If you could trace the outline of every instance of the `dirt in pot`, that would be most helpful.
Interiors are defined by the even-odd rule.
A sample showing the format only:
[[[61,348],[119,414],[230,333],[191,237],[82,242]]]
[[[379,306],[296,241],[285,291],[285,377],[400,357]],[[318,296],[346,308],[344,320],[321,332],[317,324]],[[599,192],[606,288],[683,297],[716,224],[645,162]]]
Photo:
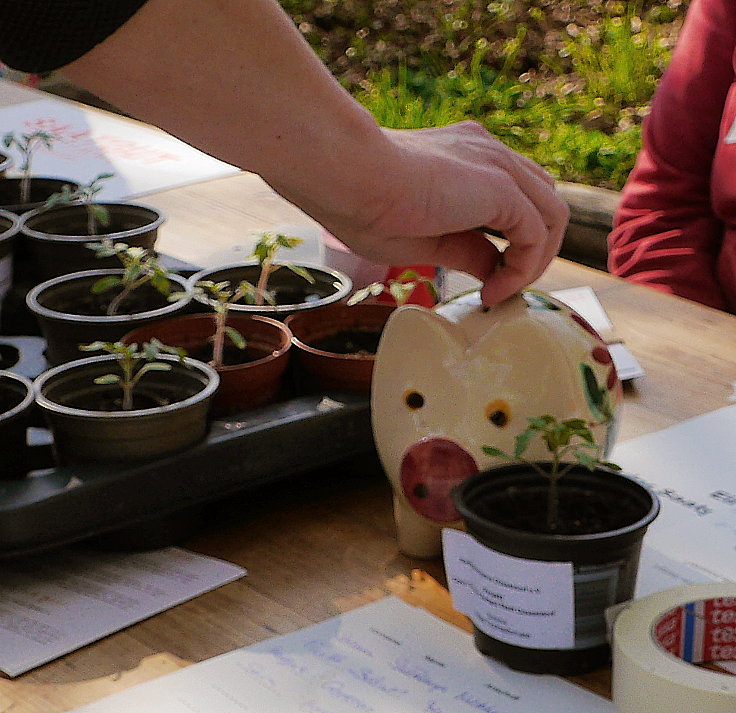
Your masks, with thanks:
[[[290,286],[276,286],[269,289],[277,305],[290,305],[307,303],[319,301],[327,296],[324,291],[321,293],[312,285],[306,282],[304,287]],[[331,294],[336,291],[333,289],[327,295]]]
[[[119,294],[119,290],[113,289],[101,294],[94,294],[90,292],[73,296],[65,295],[42,301],[43,306],[65,313],[86,316],[103,316],[107,314],[108,307],[114,298]],[[162,308],[170,304],[166,297],[149,285],[143,285],[127,296],[121,303],[116,314],[135,314]]]
[[[119,390],[112,391],[100,390],[78,394],[63,401],[65,406],[82,410],[108,412],[122,411],[122,396]],[[132,410],[139,410],[155,408],[168,405],[172,401],[164,396],[151,393],[134,393]]]
[[[0,347],[0,369],[5,370],[9,369],[17,364],[20,360],[20,353],[19,349],[11,345],[2,344]]]
[[[13,393],[9,391],[0,391],[0,413],[4,413],[18,406],[23,400],[23,395],[20,393]]]
[[[381,334],[377,332],[358,330],[343,330],[336,333],[317,340],[310,341],[309,346],[324,351],[339,354],[374,355],[376,353]]]
[[[547,524],[548,490],[544,484],[537,487],[522,488],[510,486],[499,492],[486,493],[474,500],[472,507],[477,514],[503,527],[539,534],[570,535],[582,535],[613,531],[636,522],[646,514],[639,502],[624,499],[619,493],[576,486],[561,487],[559,493],[559,507],[556,528],[551,530]]]
[[[222,366],[234,366],[253,362],[263,358],[273,353],[274,349],[252,345],[248,345],[245,349],[241,349],[231,343],[225,345],[223,349]],[[207,363],[211,363],[213,357],[212,350],[212,345],[193,348],[186,347],[187,355],[192,358]]]

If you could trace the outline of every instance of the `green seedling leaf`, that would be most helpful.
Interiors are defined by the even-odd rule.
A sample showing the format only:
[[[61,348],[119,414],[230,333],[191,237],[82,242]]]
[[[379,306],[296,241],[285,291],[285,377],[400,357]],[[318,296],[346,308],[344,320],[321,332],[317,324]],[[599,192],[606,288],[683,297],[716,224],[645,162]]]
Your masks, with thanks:
[[[307,269],[302,266],[291,264],[287,264],[286,267],[294,273],[302,278],[311,284],[315,284],[315,279]]]
[[[92,294],[101,294],[107,291],[123,284],[123,280],[117,276],[112,275],[101,278],[92,285],[91,290]]]
[[[239,349],[244,350],[246,347],[246,342],[242,334],[237,330],[231,327],[226,327],[225,332],[234,345]]]
[[[121,380],[119,376],[112,374],[107,374],[94,379],[94,383],[98,385],[106,385],[117,384],[121,382]]]

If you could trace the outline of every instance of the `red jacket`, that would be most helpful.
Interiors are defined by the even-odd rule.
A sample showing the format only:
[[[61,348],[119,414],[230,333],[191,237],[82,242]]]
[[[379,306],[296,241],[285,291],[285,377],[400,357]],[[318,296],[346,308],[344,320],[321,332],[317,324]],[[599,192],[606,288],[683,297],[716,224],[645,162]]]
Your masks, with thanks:
[[[609,269],[614,274],[736,314],[736,0],[693,0],[669,65],[655,93],[650,114],[644,123],[643,148],[626,184],[609,239]]]

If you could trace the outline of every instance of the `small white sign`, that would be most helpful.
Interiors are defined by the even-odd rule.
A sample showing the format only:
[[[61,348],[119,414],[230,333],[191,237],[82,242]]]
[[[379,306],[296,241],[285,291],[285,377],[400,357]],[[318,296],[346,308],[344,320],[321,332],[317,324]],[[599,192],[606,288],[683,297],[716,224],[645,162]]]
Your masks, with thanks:
[[[15,561],[3,562],[3,576],[0,582],[0,670],[11,676],[18,675],[123,628],[245,575],[245,569],[227,562],[171,547],[160,550],[137,553],[90,552],[70,549]]]
[[[56,99],[42,99],[0,108],[0,124],[3,133],[29,134],[35,131],[43,131],[55,136],[52,149],[41,146],[33,154],[32,173],[36,175],[61,177],[86,185],[101,173],[113,173],[114,177],[104,183],[98,197],[103,200],[124,200],[176,187],[237,174],[240,170],[200,151],[161,130],[141,122]],[[9,151],[16,161],[14,169],[7,172],[9,176],[18,175],[17,167],[21,164],[19,152],[14,148]]]
[[[569,563],[532,561],[501,554],[484,546],[469,534],[448,528],[443,531],[443,548],[448,584],[455,608],[467,615],[481,631],[498,640],[528,648],[551,649],[573,648],[575,644],[573,565]]]

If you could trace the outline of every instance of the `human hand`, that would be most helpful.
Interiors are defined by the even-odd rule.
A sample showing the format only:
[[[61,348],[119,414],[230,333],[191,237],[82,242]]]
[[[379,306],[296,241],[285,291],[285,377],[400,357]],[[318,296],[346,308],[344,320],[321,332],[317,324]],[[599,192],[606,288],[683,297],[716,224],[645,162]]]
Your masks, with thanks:
[[[377,196],[362,223],[326,226],[359,254],[379,262],[395,264],[430,264],[463,271],[482,280],[482,302],[492,305],[519,291],[539,277],[559,250],[569,216],[567,205],[556,195],[553,179],[537,164],[511,150],[475,122],[463,122],[440,128],[413,130],[381,129],[388,142],[382,173],[374,178]],[[502,258],[498,248],[483,234],[482,227],[502,232],[508,243]]]

